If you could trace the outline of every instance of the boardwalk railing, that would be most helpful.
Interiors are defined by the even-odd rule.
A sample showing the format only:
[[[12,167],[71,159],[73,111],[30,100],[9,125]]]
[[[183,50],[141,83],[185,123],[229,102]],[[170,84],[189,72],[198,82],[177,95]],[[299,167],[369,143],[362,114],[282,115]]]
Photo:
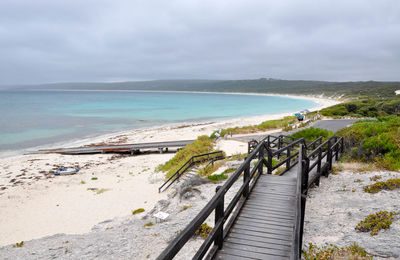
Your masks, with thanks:
[[[296,208],[293,243],[292,259],[300,259],[301,257],[302,241],[304,222],[306,199],[309,187],[314,184],[319,185],[321,175],[328,176],[329,172],[332,168],[333,158],[336,162],[339,158],[339,155],[343,154],[344,148],[344,137],[334,136],[323,142],[319,141],[320,144],[307,154],[307,150],[304,144],[300,145],[299,156],[300,166],[297,174],[296,197],[296,203],[295,201]],[[316,171],[312,170],[317,167]],[[309,175],[313,172],[312,176]],[[324,163],[325,156],[326,158]]]
[[[170,177],[159,187],[159,193],[165,190],[181,177],[186,171],[196,164],[211,160],[211,162],[222,159],[224,158],[224,154],[223,151],[217,151],[215,152],[207,153],[193,156],[187,161]]]
[[[201,259],[206,255],[213,258],[218,249],[222,248],[224,238],[233,224],[245,201],[255,184],[258,178],[263,172],[263,164],[268,164],[264,157],[264,151],[269,149],[263,140],[257,147],[245,160],[226,182],[223,186],[217,186],[216,193],[212,198],[200,212],[172,242],[168,246],[159,256],[157,259],[172,259],[193,235],[203,222],[215,211],[215,220],[214,227],[196,254],[192,259]],[[243,183],[235,195],[225,208],[225,195],[233,185],[242,175]],[[256,166],[252,167],[251,160],[257,160]]]
[[[266,173],[270,174],[280,166],[286,166],[280,176],[284,174],[297,163],[301,162],[297,176],[296,195],[296,199],[295,203],[296,207],[295,219],[293,231],[293,244],[292,248],[291,259],[300,259],[301,254],[304,217],[306,197],[308,189],[318,178],[312,177],[312,182],[309,182],[309,172],[314,168],[319,166],[317,176],[320,176],[324,168],[331,168],[333,158],[338,159],[339,152],[343,152],[343,138],[335,136],[330,138],[323,143],[320,137],[312,142],[308,142],[303,139],[297,139],[290,137],[280,136],[282,137],[269,136],[260,142],[245,160],[223,185],[217,187],[216,193],[200,212],[170,244],[164,250],[156,259],[172,259],[195,233],[208,217],[214,212],[214,227],[193,258],[194,259],[212,259],[216,254],[223,247],[224,239],[228,234],[236,219],[259,178],[264,172],[264,166],[268,167]],[[238,179],[243,178],[243,182],[238,190],[229,202],[225,202],[226,194]],[[277,164],[273,165],[273,158],[280,156],[280,160]],[[322,166],[322,160],[326,157],[326,161]],[[256,164],[253,166],[252,160],[256,160]],[[317,164],[313,161],[317,160]]]

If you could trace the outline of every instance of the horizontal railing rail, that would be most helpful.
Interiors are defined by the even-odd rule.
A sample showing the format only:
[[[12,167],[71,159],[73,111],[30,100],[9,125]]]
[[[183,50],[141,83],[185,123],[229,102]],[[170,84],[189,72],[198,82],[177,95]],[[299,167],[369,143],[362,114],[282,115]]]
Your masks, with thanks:
[[[223,159],[224,157],[223,151],[217,151],[215,152],[207,153],[193,156],[189,159],[171,176],[159,187],[159,193],[167,189],[176,181],[190,168],[194,165],[205,161],[212,160],[213,162],[216,160]]]

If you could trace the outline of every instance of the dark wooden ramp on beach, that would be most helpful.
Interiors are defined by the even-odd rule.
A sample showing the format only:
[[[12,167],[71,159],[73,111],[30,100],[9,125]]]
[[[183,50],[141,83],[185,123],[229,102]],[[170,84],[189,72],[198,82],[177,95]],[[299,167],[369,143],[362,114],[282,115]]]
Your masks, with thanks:
[[[295,222],[296,182],[296,178],[292,177],[271,175],[264,175],[260,177],[245,203],[233,226],[224,241],[222,249],[217,252],[216,259],[289,259],[293,238],[293,231]]]
[[[132,144],[110,145],[93,145],[81,147],[51,149],[39,150],[38,153],[55,153],[75,155],[82,154],[87,154],[106,153],[117,152],[121,153],[125,152],[135,153],[141,150],[146,149],[150,150],[151,149],[156,149],[161,152],[168,151],[168,148],[182,148],[188,144],[193,143],[194,140],[183,140],[179,141],[171,141],[161,142],[141,143]]]

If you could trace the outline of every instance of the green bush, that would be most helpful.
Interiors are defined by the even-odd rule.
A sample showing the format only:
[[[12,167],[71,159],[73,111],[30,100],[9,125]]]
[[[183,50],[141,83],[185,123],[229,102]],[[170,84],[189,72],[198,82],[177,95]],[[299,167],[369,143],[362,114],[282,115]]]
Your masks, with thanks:
[[[199,236],[203,238],[204,239],[206,239],[211,231],[212,231],[213,228],[206,223],[203,223],[196,231],[194,235],[197,236]]]
[[[373,236],[378,234],[379,230],[384,229],[388,229],[392,223],[392,222],[397,214],[396,212],[380,211],[373,214],[371,214],[367,216],[364,220],[359,222],[355,229],[362,232],[370,232],[370,235]]]
[[[186,145],[183,149],[179,150],[175,155],[175,156],[165,163],[158,166],[156,170],[167,172],[166,175],[167,178],[171,176],[188,160],[193,156],[214,151],[213,146],[214,142],[209,137],[204,135],[205,136],[200,136],[191,144]]]
[[[210,137],[211,138],[213,139],[217,137],[217,133],[219,133],[221,137],[222,136],[229,135],[230,133],[235,134],[242,134],[253,133],[266,130],[280,128],[286,127],[289,124],[295,123],[296,121],[296,117],[292,116],[287,116],[282,119],[264,121],[258,125],[254,125],[239,127],[229,128],[225,129],[221,129],[221,133],[220,134],[218,129],[212,133]]]
[[[305,260],[321,260],[344,259],[372,259],[371,255],[367,253],[365,249],[359,246],[355,242],[351,246],[338,248],[340,247],[332,244],[328,246],[319,247],[311,243],[309,243],[308,249],[302,251]]]
[[[328,137],[333,136],[333,133],[332,132],[325,129],[311,127],[299,131],[291,135],[292,137],[299,138],[304,138],[305,140],[312,141],[321,136],[324,138],[322,139],[327,139]]]
[[[392,190],[400,188],[400,178],[392,178],[394,179],[389,179],[386,181],[380,181],[373,184],[368,185],[363,188],[364,191],[370,193],[377,193],[381,191],[382,190]]]
[[[344,142],[347,154],[350,159],[365,162],[375,161],[377,167],[381,167],[390,170],[396,170],[400,169],[400,147],[399,143],[400,139],[400,133],[399,129],[400,125],[400,117],[377,117],[376,121],[366,120],[359,120],[350,127],[338,131],[337,134],[344,137]]]
[[[338,117],[346,116],[359,117],[375,117],[393,115],[400,115],[400,97],[387,97],[383,99],[376,99],[371,98],[353,102],[342,103],[331,107],[326,108],[321,110],[321,114],[325,116]]]
[[[228,175],[223,173],[219,174],[214,174],[207,177],[207,178],[213,182],[215,182],[229,178],[228,177]]]

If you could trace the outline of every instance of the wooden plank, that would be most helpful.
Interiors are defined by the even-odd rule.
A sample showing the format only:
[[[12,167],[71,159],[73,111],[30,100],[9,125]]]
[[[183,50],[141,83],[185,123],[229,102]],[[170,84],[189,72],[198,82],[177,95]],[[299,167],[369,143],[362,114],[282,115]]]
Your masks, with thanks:
[[[275,260],[288,259],[278,256],[268,255],[238,250],[233,249],[229,249],[229,253],[226,249],[222,248],[218,253],[215,259],[222,260],[231,260],[242,259],[263,260],[270,260],[277,259]]]
[[[265,193],[282,194],[286,195],[290,194],[294,194],[296,189],[297,188],[293,188],[295,187],[288,189],[284,188],[282,189],[278,189],[271,187],[264,187],[256,186],[253,190],[254,192],[261,193]]]
[[[295,210],[293,209],[288,209],[286,210],[282,209],[280,210],[275,208],[267,207],[267,208],[255,206],[250,204],[246,204],[246,208],[260,210],[267,210],[273,212],[275,212],[281,214],[286,214],[292,216],[296,215],[295,214]]]
[[[286,231],[293,232],[293,225],[277,225],[274,223],[270,223],[266,222],[264,223],[254,222],[250,222],[246,220],[242,219],[238,219],[236,223],[238,225],[249,226],[262,228],[266,228],[266,227],[277,230],[281,230]]]
[[[266,225],[254,225],[254,223],[250,223],[244,224],[240,223],[236,223],[235,226],[235,228],[240,229],[250,230],[258,232],[268,233],[275,234],[283,235],[292,236],[293,232],[293,228],[285,228],[281,226],[271,225],[272,224]]]
[[[259,219],[252,217],[244,216],[240,216],[237,220],[249,221],[260,224],[272,224],[280,226],[288,227],[292,227],[293,225],[292,221],[285,221],[277,219]]]
[[[283,220],[292,221],[292,222],[294,221],[294,217],[293,216],[289,216],[282,213],[283,214],[278,214],[264,211],[250,210],[245,210],[247,211],[242,211],[242,212],[254,217],[258,216],[259,218],[268,219],[279,221]]]
[[[270,202],[282,200],[285,201],[289,200],[293,200],[296,196],[291,194],[278,194],[274,195],[274,194],[263,193],[259,193],[255,192],[255,193],[252,192],[250,196],[247,198],[250,200],[253,198],[262,199],[266,201],[270,201]]]
[[[214,259],[223,260],[235,260],[252,259],[260,259],[258,258],[251,258],[247,257],[239,256],[228,254],[223,253],[220,251],[219,251]]]
[[[242,239],[234,238],[228,238],[230,239],[226,239],[226,243],[229,243],[233,245],[237,244],[240,245],[252,246],[262,248],[266,248],[270,249],[281,250],[286,251],[291,249],[291,247],[290,245],[286,245],[274,244],[257,241],[251,241]]]
[[[291,242],[286,241],[273,238],[263,237],[257,237],[250,235],[245,234],[236,232],[232,232],[227,239],[238,239],[240,240],[249,241],[249,243],[256,242],[264,244],[277,245],[291,247]]]
[[[282,223],[284,225],[289,225],[293,224],[293,220],[281,219],[275,219],[272,218],[268,219],[268,222],[280,224],[278,223]],[[265,217],[257,215],[252,215],[248,213],[244,213],[239,217],[244,217],[249,219],[262,220],[267,221]]]
[[[228,243],[224,244],[224,248],[226,248],[226,253],[229,253],[231,249],[244,251],[250,253],[255,253],[273,256],[284,257],[289,257],[289,250],[281,250],[266,248],[262,248],[253,246],[236,244],[231,243]]]
[[[275,209],[277,211],[279,210],[283,212],[294,212],[295,209],[292,208],[295,206],[291,205],[290,206],[284,205],[274,204],[270,204],[266,206],[263,204],[259,202],[250,202],[250,201],[245,205],[250,205],[255,206],[261,208],[268,208]]]
[[[265,187],[283,187],[292,188],[296,186],[295,183],[282,182],[278,183],[280,182],[261,181],[258,181],[257,184],[258,186]]]
[[[268,232],[270,233],[264,232],[260,232],[252,230],[242,229],[244,228],[237,228],[235,225],[232,229],[233,232],[240,232],[254,236],[262,237],[267,238],[273,238],[283,240],[289,242],[291,241],[291,236],[284,234],[279,234]]]
[[[260,197],[255,197],[257,196],[249,198],[249,199],[246,203],[258,204],[261,207],[275,206],[279,206],[287,208],[291,208],[294,205],[295,199],[289,200],[280,200],[274,199],[276,200],[266,201],[264,198]]]

